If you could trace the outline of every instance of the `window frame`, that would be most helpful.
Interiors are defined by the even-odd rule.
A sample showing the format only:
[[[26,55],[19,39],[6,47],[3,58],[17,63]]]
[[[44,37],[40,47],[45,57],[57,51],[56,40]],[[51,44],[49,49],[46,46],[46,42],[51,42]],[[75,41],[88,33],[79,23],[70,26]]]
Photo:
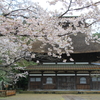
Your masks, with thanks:
[[[92,82],[97,82],[98,80],[98,78],[96,77],[92,77]]]
[[[41,82],[41,77],[30,77],[30,82]],[[35,80],[32,80],[33,79]],[[38,81],[38,79],[39,79],[39,80]]]
[[[98,77],[98,82],[100,82],[100,77]]]
[[[86,77],[81,77],[80,80],[80,84],[87,84],[87,80]]]
[[[53,80],[52,77],[47,77],[46,80],[46,84],[53,84]]]

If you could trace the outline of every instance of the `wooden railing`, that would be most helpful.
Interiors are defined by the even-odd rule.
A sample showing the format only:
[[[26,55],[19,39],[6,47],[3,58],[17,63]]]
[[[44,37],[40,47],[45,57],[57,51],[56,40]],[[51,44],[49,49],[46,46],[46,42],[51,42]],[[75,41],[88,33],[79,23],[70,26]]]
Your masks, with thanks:
[[[0,97],[2,97],[14,95],[16,94],[16,90],[0,90]]]

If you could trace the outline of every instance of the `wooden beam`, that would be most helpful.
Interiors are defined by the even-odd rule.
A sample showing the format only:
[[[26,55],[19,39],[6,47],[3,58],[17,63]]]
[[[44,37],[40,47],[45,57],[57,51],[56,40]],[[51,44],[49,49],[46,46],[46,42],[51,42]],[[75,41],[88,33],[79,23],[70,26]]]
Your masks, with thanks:
[[[77,88],[77,71],[75,71],[75,82],[74,80],[75,84],[74,82],[75,86],[75,91]]]
[[[28,90],[30,90],[30,75],[29,77],[30,71],[28,71]]]
[[[91,75],[91,71],[89,71],[89,75],[90,81],[90,89],[92,89],[92,80]]]
[[[55,71],[56,77],[56,89],[58,89],[58,84],[57,73],[59,71]]]
[[[43,72],[45,71],[41,71],[42,74],[41,79],[41,89],[43,89]]]

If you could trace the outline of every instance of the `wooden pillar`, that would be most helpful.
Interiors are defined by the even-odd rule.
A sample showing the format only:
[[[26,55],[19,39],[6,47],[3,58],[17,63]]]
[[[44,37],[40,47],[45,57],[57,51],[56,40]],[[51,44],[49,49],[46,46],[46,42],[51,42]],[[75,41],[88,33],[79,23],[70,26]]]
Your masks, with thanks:
[[[1,90],[4,90],[4,82],[2,80],[1,87],[2,85]]]
[[[58,82],[57,75],[57,71],[55,71],[56,77],[56,89],[58,89]]]
[[[91,75],[91,71],[89,71],[89,75],[90,81],[90,91],[92,88],[92,80]]]
[[[43,89],[43,72],[45,71],[41,71],[42,76],[41,77],[41,89]]]
[[[75,71],[75,91],[77,88],[77,71]]]
[[[30,71],[28,71],[28,90],[30,90],[30,75],[29,77]]]
[[[97,78],[97,90],[99,90],[99,86],[98,75]],[[98,69],[97,74],[99,71]]]

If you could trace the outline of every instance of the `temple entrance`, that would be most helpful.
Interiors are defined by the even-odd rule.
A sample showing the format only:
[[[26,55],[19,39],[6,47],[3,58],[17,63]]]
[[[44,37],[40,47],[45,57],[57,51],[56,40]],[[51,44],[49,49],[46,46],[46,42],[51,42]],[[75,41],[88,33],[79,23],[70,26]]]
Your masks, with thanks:
[[[41,88],[41,78],[39,77],[31,77],[30,80],[30,90],[39,89]]]
[[[65,89],[70,90],[75,89],[75,77],[69,76],[68,77],[66,76],[62,77],[58,77],[58,89]]]
[[[95,90],[100,90],[100,77],[92,77],[92,89]]]

